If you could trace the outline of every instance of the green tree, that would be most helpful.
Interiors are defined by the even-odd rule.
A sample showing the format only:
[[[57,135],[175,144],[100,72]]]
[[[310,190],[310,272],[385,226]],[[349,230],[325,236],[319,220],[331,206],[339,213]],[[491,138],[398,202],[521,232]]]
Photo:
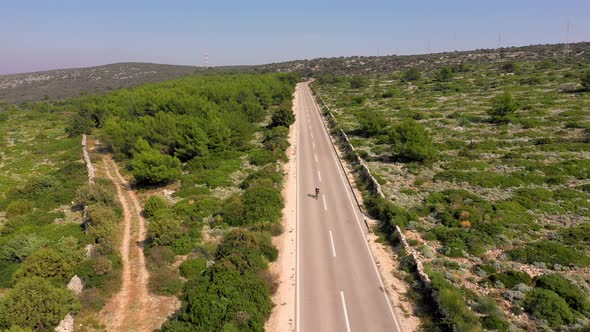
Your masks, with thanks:
[[[493,122],[505,123],[510,121],[512,116],[518,110],[518,106],[512,95],[509,93],[504,93],[495,97],[493,102],[492,107],[488,112],[491,117]]]
[[[393,128],[389,135],[389,139],[393,147],[395,155],[402,160],[424,162],[432,160],[435,156],[435,152],[431,134],[424,126],[415,120],[407,119],[402,122]]]
[[[76,314],[81,307],[74,293],[67,289],[52,286],[49,281],[38,277],[21,279],[6,295],[2,300],[0,307],[0,320],[5,326],[3,327],[18,326],[24,328],[29,328],[39,331],[50,331],[69,313]]]
[[[173,154],[181,160],[186,161],[198,156],[205,156],[208,152],[208,145],[209,141],[206,132],[194,121],[188,121],[181,127],[180,127],[176,136],[176,146]]]
[[[575,319],[574,315],[566,301],[553,291],[539,288],[535,288],[526,294],[524,305],[526,311],[530,313],[538,319],[547,321],[551,327],[556,327],[568,324],[573,323]]]
[[[290,109],[283,107],[275,111],[272,116],[271,121],[270,127],[276,127],[280,126],[287,127],[287,128],[295,122],[295,117],[291,109]]]
[[[584,90],[590,92],[590,71],[589,71],[582,75],[581,82],[582,86]]]
[[[135,154],[131,162],[131,165],[135,179],[138,183],[150,185],[155,185],[164,184],[179,178],[181,174],[180,161],[178,158],[162,154],[155,150],[148,150]]]

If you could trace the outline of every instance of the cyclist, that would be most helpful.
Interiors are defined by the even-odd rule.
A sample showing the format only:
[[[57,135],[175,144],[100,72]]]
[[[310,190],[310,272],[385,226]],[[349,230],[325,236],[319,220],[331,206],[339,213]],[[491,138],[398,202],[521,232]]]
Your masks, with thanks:
[[[319,191],[320,191],[319,187],[316,187],[315,190],[315,195],[317,199],[319,196]]]

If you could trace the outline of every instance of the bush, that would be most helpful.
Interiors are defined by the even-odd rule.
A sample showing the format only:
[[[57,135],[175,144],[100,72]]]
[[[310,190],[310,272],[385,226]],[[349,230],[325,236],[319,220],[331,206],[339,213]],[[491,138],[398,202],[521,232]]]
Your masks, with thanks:
[[[492,108],[488,112],[492,119],[492,122],[504,123],[509,122],[511,118],[518,108],[518,106],[511,94],[507,93],[503,93],[495,97],[493,101]]]
[[[227,199],[224,203],[221,211],[221,215],[224,222],[231,226],[241,226],[246,222],[244,205],[240,196],[238,195],[233,195]]]
[[[20,270],[16,273],[15,278],[19,279],[29,277],[55,278],[63,282],[67,282],[73,275],[76,262],[65,256],[53,249],[46,248],[35,251],[32,255],[25,260]]]
[[[422,74],[418,68],[414,67],[412,67],[405,71],[402,76],[402,81],[409,82],[413,81],[417,81],[421,79],[422,75]]]
[[[231,265],[235,268],[241,271],[252,270],[260,270],[266,268],[266,262],[263,258],[269,261],[273,261],[277,259],[278,255],[278,250],[272,245],[269,234],[261,233],[256,233],[244,230],[238,229],[229,232],[217,249],[216,256],[217,261],[223,260]]]
[[[151,245],[160,246],[168,246],[172,244],[175,240],[181,237],[184,233],[181,221],[171,218],[168,216],[164,216],[160,218],[156,218],[149,220],[148,225],[148,237]]]
[[[509,251],[508,255],[511,259],[522,262],[532,264],[536,262],[543,262],[552,265],[556,264],[563,265],[576,265],[582,267],[590,265],[590,257],[587,256],[575,250],[553,241],[547,240],[528,244],[525,247]]]
[[[245,222],[249,224],[261,221],[262,222],[276,222],[281,216],[284,203],[280,191],[274,187],[262,186],[254,186],[246,189],[243,196],[243,200],[245,217]]]
[[[366,79],[361,76],[354,76],[350,78],[350,87],[353,89],[359,89],[367,85],[366,80]]]
[[[435,72],[435,80],[442,82],[451,80],[453,76],[453,72],[451,68],[447,67],[444,67],[439,70],[440,71]]]
[[[33,206],[31,202],[26,200],[17,200],[10,202],[8,206],[6,208],[6,218],[10,218],[26,214],[32,211],[33,210]]]
[[[164,184],[177,179],[181,175],[180,162],[178,158],[162,154],[156,150],[148,150],[135,154],[131,162],[132,171],[137,182],[141,184],[153,185]]]
[[[359,134],[368,137],[386,134],[386,129],[390,124],[385,118],[382,114],[374,111],[364,111],[357,116],[358,121],[360,126],[359,130]]]
[[[181,324],[183,329],[197,331],[220,331],[231,325],[239,331],[263,331],[265,322],[272,309],[269,286],[259,278],[257,274],[251,272],[241,273],[237,270],[225,268],[216,264],[186,284],[183,297],[184,305],[178,319],[189,324]],[[178,326],[178,323],[168,323],[163,326],[162,331],[172,331],[170,326]]]
[[[167,208],[167,203],[165,199],[160,196],[156,195],[152,195],[145,201],[144,206],[143,214],[146,218],[150,218],[154,216],[157,211]]]
[[[545,320],[552,327],[557,327],[563,325],[569,324],[574,322],[575,318],[573,313],[564,299],[554,292],[549,290],[535,288],[526,294],[524,305],[525,310],[539,320]]]
[[[584,90],[585,91],[590,91],[590,71],[589,71],[582,75],[581,79],[581,83]]]
[[[487,330],[493,331],[504,332],[508,331],[509,325],[509,324],[506,320],[496,316],[485,316],[481,319],[482,323],[482,327],[486,329]]]
[[[288,128],[290,126],[295,122],[295,117],[291,109],[285,108],[279,108],[278,110],[274,112],[271,118],[271,122],[270,127],[276,127],[280,126]]]
[[[108,206],[113,206],[115,202],[114,194],[102,185],[98,184],[86,184],[77,190],[75,200],[77,205],[84,206],[88,206],[92,204],[102,204]]]
[[[590,315],[590,301],[585,295],[583,291],[573,284],[567,279],[557,274],[545,274],[535,278],[535,286],[544,289],[549,290],[554,292],[564,299],[572,309],[577,311],[585,315]]]
[[[503,272],[492,275],[487,279],[493,283],[491,284],[496,284],[496,282],[501,282],[505,288],[511,288],[518,284],[522,284],[529,285],[532,283],[532,279],[527,273],[519,271],[513,270],[510,270]]]
[[[43,247],[49,242],[45,239],[37,236],[33,234],[29,234],[25,235],[18,235],[8,240],[2,247],[0,251],[0,258],[8,261],[15,262],[22,262],[34,252],[38,249]]]
[[[60,288],[52,286],[49,281],[38,277],[21,279],[1,300],[0,305],[0,322],[4,322],[5,328],[12,326],[19,326],[23,328],[29,328],[39,331],[48,331],[53,330],[64,317],[68,313],[76,314],[80,308],[79,302],[73,292],[64,288]]]
[[[435,152],[431,134],[423,125],[413,120],[403,120],[402,123],[394,127],[389,136],[389,140],[393,144],[394,152],[400,159],[407,161],[413,161],[424,162],[433,160],[435,156]]]
[[[195,277],[205,270],[207,266],[207,260],[204,258],[196,258],[194,259],[188,259],[180,265],[180,274],[184,277],[188,279]]]
[[[149,285],[150,291],[157,294],[166,295],[175,295],[179,293],[184,283],[180,280],[178,271],[174,268],[169,266],[162,266],[151,271],[149,281]]]

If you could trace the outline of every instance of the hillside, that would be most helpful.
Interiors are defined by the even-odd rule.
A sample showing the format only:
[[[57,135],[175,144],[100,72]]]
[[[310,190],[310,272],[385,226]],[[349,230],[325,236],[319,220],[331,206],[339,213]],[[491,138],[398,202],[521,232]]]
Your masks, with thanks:
[[[261,72],[274,71],[288,72],[295,71],[299,72],[306,76],[319,76],[327,74],[340,75],[355,75],[374,74],[393,71],[401,67],[417,66],[423,69],[431,69],[442,64],[479,63],[513,60],[539,60],[560,57],[567,53],[569,57],[588,60],[590,56],[590,43],[585,41],[580,43],[570,44],[567,49],[564,44],[538,45],[492,49],[487,49],[400,56],[395,55],[385,56],[358,56],[327,58],[319,58],[308,60],[298,60],[257,66],[256,70]]]
[[[154,83],[192,74],[203,69],[198,67],[143,63],[117,63],[107,65],[85,68],[65,69],[18,74],[0,75],[0,102],[13,103],[51,99],[60,99],[79,96],[83,94],[89,94],[100,93],[112,90],[137,86],[147,83]]]

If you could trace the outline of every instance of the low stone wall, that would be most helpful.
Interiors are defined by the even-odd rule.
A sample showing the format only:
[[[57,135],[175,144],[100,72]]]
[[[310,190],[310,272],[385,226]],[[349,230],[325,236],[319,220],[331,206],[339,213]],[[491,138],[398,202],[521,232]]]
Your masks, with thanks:
[[[91,161],[89,155],[87,148],[87,136],[84,134],[82,138],[83,154],[83,159],[87,167],[88,173],[88,182],[92,184],[95,180],[95,171]]]
[[[358,155],[354,147],[351,143],[347,135],[338,125],[334,117],[329,108],[318,94],[312,88],[313,95],[318,103],[322,107],[321,112],[329,126],[336,131],[337,136],[345,153],[353,153],[353,162],[358,165],[358,174],[367,187],[371,195],[378,197],[385,198],[379,183],[371,173],[369,169],[364,162]],[[444,317],[450,317],[445,308],[437,301],[438,297],[438,291],[432,287],[432,283],[428,275],[425,273],[423,265],[415,249],[409,245],[399,226],[395,226],[394,236],[396,236],[405,251],[411,259],[413,264],[415,264],[418,277],[423,284],[431,293],[432,298],[436,304],[438,312]],[[453,331],[457,331],[457,327],[453,327]]]

